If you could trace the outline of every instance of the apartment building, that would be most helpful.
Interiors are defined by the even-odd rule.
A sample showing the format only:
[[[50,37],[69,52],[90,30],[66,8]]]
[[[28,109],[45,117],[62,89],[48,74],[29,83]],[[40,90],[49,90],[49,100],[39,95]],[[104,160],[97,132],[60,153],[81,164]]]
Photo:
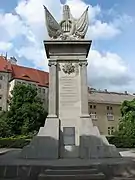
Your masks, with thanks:
[[[128,92],[121,93],[113,92],[109,92],[106,90],[103,91],[99,90],[91,89],[89,88],[88,98],[89,104],[89,112],[93,122],[93,124],[99,128],[101,134],[106,135],[112,135],[115,130],[117,130],[119,122],[121,115],[120,111],[121,105],[124,100],[133,100],[135,97],[135,96],[127,93]]]

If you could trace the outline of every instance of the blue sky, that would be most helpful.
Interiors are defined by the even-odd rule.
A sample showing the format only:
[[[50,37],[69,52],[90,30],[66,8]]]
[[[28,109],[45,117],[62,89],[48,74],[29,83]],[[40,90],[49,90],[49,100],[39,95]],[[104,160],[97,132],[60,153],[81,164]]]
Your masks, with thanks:
[[[135,28],[135,13],[134,9],[135,5],[135,0],[67,0],[66,3],[70,6],[73,17],[79,17],[88,5],[90,6],[89,11],[89,18],[90,24],[86,39],[93,39],[92,47],[89,54],[88,60],[89,64],[88,69],[88,83],[92,86],[101,89],[108,89],[114,91],[124,91],[135,92],[135,63],[134,59],[135,55],[135,34],[134,36]],[[45,23],[44,11],[42,5],[44,4],[51,12],[57,20],[61,20],[62,6],[59,0],[55,0],[55,7],[54,4],[54,0],[5,0],[0,2],[0,18],[1,22],[0,27],[0,53],[3,54],[8,53],[8,56],[14,56],[18,59],[18,64],[45,70],[48,70],[46,56],[43,45],[43,40],[48,39]]]

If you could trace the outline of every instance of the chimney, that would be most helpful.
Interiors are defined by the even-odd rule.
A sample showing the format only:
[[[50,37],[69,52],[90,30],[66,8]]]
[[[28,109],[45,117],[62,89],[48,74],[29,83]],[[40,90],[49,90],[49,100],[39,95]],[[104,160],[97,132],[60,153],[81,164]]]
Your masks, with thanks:
[[[11,64],[17,64],[17,61],[15,57],[10,57],[9,62],[10,60]]]

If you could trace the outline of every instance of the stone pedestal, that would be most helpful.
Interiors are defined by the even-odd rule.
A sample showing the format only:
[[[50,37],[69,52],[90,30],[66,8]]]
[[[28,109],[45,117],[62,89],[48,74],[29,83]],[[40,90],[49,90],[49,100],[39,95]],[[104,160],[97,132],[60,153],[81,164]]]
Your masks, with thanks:
[[[93,126],[92,120],[90,118],[88,111],[88,97],[87,74],[87,58],[91,44],[91,41],[81,40],[83,41],[44,41],[45,48],[47,56],[49,60],[49,114],[46,120],[44,127],[41,127],[38,134],[32,141],[29,146],[24,148],[21,153],[21,157],[38,159],[39,158],[44,159],[71,158],[94,158],[115,157],[119,157],[119,154],[114,146],[110,145],[105,137],[101,136],[97,127]]]

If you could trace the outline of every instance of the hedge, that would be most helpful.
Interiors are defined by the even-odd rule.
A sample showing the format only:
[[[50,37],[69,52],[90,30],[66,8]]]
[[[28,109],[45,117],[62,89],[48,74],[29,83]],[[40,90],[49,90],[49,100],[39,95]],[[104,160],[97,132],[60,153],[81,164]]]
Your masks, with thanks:
[[[16,137],[4,138],[0,138],[0,148],[22,148],[30,143],[30,142],[32,138],[33,137],[29,137],[23,136],[25,137]],[[135,148],[135,138],[130,138],[118,137],[114,136],[111,136],[107,137],[107,138],[110,144],[114,144],[117,148]]]
[[[115,136],[114,136],[107,137],[108,140],[110,144],[114,144],[117,148],[135,148],[135,138],[120,137]]]
[[[22,148],[30,143],[31,139],[30,138],[26,138],[24,137],[22,138],[18,137],[14,138],[16,137],[12,137],[10,138],[0,138],[0,148]]]

